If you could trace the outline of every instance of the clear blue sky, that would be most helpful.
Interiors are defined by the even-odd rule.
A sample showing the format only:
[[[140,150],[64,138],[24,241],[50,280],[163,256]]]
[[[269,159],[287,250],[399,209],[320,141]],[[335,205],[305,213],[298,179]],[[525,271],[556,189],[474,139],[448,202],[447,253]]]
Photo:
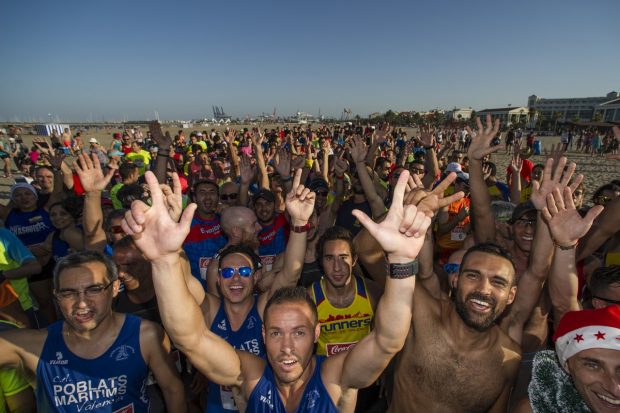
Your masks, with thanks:
[[[221,105],[233,117],[272,112],[275,106],[279,115],[289,115],[299,110],[314,114],[339,116],[345,106],[361,116],[389,109],[397,111],[470,106],[477,110],[489,107],[526,105],[530,93],[543,97],[600,96],[620,88],[620,1],[528,0],[508,2],[494,0],[450,1],[220,1],[88,1],[8,0],[3,3],[0,30],[0,120],[48,119],[48,113],[63,120],[138,119],[153,118],[156,109],[162,119],[187,119],[212,115],[211,105]]]

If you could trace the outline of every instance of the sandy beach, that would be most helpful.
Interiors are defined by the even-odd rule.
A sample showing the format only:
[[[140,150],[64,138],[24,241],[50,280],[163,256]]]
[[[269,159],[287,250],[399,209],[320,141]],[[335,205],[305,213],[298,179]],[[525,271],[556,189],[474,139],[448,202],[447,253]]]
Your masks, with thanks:
[[[577,163],[577,172],[584,175],[584,182],[586,189],[586,203],[590,204],[592,194],[598,187],[615,179],[620,179],[620,162],[604,159],[606,158],[575,152],[568,153],[569,160]],[[114,132],[122,132],[121,126],[113,128],[90,129],[82,134],[85,143],[91,138],[96,138],[103,147],[109,147]],[[510,162],[510,158],[503,149],[504,144],[502,141],[502,149],[497,153],[492,155],[492,160],[497,166],[497,173],[499,180],[504,181],[506,176],[506,169]],[[10,187],[15,182],[13,178],[0,178],[0,202],[7,204]],[[545,136],[536,138],[541,140],[543,148],[550,149],[552,145],[560,142],[559,136]],[[209,126],[184,129],[185,135],[189,136],[192,131],[209,131],[213,128],[219,131],[223,131],[225,126]],[[258,127],[262,129],[269,129],[285,125],[267,124],[258,125],[232,125],[231,127],[237,130],[241,130],[245,127]],[[534,163],[544,163],[546,158],[543,150],[543,155],[534,155],[529,159]],[[31,148],[33,139],[38,136],[23,134],[21,139]],[[170,132],[173,137],[180,128],[176,127],[164,127],[163,129]],[[407,132],[408,136],[415,135],[417,131],[411,128],[402,128]]]

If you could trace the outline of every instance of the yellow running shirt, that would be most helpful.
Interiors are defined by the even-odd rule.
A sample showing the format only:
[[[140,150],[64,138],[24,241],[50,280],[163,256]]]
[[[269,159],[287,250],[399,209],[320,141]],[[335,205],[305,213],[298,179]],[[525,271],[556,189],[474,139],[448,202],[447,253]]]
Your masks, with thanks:
[[[318,316],[321,328],[317,350],[318,355],[330,356],[349,349],[369,333],[371,329],[371,324],[374,314],[364,279],[353,275],[356,285],[356,294],[353,303],[345,308],[337,308],[332,306],[327,298],[323,284],[325,279],[313,283],[311,287],[311,297],[317,306]]]

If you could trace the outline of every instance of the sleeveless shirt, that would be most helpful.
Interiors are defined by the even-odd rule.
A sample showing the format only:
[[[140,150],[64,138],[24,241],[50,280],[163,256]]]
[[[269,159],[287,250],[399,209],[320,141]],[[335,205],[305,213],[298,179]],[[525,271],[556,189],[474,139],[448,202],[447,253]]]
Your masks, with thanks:
[[[255,295],[254,304],[240,328],[237,331],[233,331],[225,311],[223,300],[220,301],[220,305],[217,313],[209,330],[225,340],[236,349],[246,351],[265,359],[266,353],[262,335],[262,320],[258,312],[257,305],[257,298]],[[226,386],[221,386],[210,381],[208,387],[208,392],[207,403],[205,407],[205,411],[211,413],[230,412],[239,411],[235,404],[231,388]]]
[[[105,412],[149,412],[149,401],[146,391],[146,382],[148,375],[148,368],[142,356],[140,346],[140,329],[141,319],[131,315],[125,315],[125,320],[116,340],[102,355],[94,359],[84,359],[72,353],[65,343],[63,336],[63,320],[48,326],[48,334],[37,367],[37,383],[36,394],[38,413],[54,412],[70,412],[74,413],[90,411]]]
[[[338,410],[331,399],[323,382],[321,376],[321,365],[325,358],[320,356],[315,357],[316,363],[314,371],[306,386],[299,405],[294,413],[337,413]],[[276,384],[274,375],[271,367],[267,363],[264,373],[248,398],[247,408],[246,413],[286,413],[284,405],[280,398]]]
[[[369,333],[371,329],[371,323],[374,313],[367,291],[365,281],[360,277],[353,275],[356,287],[356,292],[354,300],[348,307],[338,308],[331,305],[324,290],[325,278],[312,284],[311,297],[316,304],[321,328],[316,354],[330,356],[349,349]]]

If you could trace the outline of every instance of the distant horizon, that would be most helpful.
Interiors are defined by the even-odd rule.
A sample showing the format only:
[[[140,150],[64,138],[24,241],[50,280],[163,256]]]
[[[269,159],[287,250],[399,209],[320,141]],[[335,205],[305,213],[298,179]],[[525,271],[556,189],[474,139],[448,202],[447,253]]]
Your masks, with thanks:
[[[279,116],[291,116],[299,111],[338,119],[345,108],[362,118],[376,112],[424,111],[470,107],[476,110],[508,106],[527,106],[527,97],[533,94],[545,98],[604,96],[620,87],[618,43],[620,36],[620,0],[600,0],[589,5],[577,0],[522,0],[518,5],[498,3],[494,0],[415,2],[392,0],[379,3],[365,0],[332,2],[319,0],[309,3],[274,1],[267,4],[244,0],[231,3],[182,0],[173,3],[159,0],[88,2],[69,0],[61,2],[8,2],[3,10],[0,49],[3,60],[1,81],[0,122],[82,122],[87,121],[153,119],[180,120],[212,118],[212,105],[222,106],[233,119],[272,113],[274,106]]]

